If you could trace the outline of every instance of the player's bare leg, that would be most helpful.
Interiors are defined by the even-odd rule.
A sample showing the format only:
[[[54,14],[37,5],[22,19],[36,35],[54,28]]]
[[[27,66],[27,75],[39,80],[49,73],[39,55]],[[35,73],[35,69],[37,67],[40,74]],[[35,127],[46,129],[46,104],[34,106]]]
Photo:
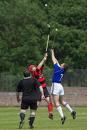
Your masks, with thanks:
[[[65,117],[61,106],[59,100],[59,96],[57,95],[53,95],[54,103],[56,107],[56,108],[59,113],[61,117],[61,121],[63,125],[64,124],[66,119],[66,117]]]
[[[60,103],[70,111],[71,115],[73,118],[74,120],[76,117],[76,113],[66,101],[64,101],[63,96],[60,96]]]

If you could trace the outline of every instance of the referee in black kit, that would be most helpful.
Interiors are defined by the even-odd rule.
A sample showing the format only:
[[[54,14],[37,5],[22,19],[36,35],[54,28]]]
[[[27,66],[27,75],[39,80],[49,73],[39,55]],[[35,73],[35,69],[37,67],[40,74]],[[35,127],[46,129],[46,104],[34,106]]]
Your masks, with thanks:
[[[30,107],[30,113],[29,122],[29,126],[31,129],[35,127],[33,125],[35,118],[35,116],[37,108],[37,101],[41,101],[41,99],[44,99],[43,89],[39,82],[34,78],[31,77],[29,72],[26,70],[24,72],[24,79],[23,79],[19,82],[17,86],[16,93],[17,102],[20,102],[21,101],[21,106],[20,117],[20,121],[19,128],[20,130],[23,126],[25,117],[26,110]],[[22,91],[22,101],[21,98],[20,91],[21,93]]]

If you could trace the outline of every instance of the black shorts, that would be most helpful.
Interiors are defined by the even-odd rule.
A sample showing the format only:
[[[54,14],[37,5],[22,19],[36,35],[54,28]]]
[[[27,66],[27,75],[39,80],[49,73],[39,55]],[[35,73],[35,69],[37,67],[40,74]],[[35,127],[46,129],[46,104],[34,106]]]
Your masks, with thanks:
[[[46,87],[44,88],[43,89],[45,98],[50,96],[50,95]]]
[[[25,98],[22,99],[21,108],[22,109],[28,109],[30,106],[30,109],[35,110],[37,110],[37,101],[31,100],[29,100],[29,99],[25,97]]]

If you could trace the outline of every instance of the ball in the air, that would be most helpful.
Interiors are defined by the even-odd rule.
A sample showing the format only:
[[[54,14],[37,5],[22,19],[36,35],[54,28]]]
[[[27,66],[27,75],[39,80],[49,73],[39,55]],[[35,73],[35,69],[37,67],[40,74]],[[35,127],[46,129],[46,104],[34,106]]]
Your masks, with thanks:
[[[47,7],[47,4],[45,4],[45,7]]]
[[[55,30],[56,31],[58,31],[57,27]]]

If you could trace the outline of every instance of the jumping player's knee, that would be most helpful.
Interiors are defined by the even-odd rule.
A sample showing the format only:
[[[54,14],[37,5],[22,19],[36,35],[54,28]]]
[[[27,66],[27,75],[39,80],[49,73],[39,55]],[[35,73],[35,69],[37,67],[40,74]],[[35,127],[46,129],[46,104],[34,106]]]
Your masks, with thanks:
[[[64,101],[63,100],[61,104],[62,104],[65,108],[68,103]]]
[[[60,106],[60,103],[55,103],[55,106],[58,107]]]

